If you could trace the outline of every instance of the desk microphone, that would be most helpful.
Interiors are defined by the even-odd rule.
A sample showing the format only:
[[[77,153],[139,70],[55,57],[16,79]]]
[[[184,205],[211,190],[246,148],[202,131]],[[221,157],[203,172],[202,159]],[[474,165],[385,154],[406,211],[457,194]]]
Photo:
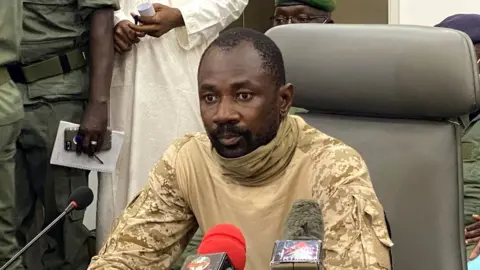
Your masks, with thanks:
[[[277,240],[275,244],[269,269],[298,270],[317,270],[321,269],[321,256],[322,242],[324,234],[324,225],[321,210],[319,205],[316,201],[310,200],[298,200],[293,203],[292,208],[286,220],[284,234],[284,240]]]
[[[219,224],[210,229],[205,235],[200,244],[196,255],[192,255],[187,258],[181,270],[196,270],[200,269],[217,270],[244,270],[246,263],[246,246],[244,236],[238,228],[230,224]]]
[[[38,234],[24,247],[18,252],[5,264],[0,268],[0,270],[5,270],[32,245],[41,237],[46,233],[67,214],[74,210],[82,210],[88,207],[92,203],[94,195],[91,189],[85,186],[82,186],[73,191],[69,198],[69,204],[63,212],[54,220]]]

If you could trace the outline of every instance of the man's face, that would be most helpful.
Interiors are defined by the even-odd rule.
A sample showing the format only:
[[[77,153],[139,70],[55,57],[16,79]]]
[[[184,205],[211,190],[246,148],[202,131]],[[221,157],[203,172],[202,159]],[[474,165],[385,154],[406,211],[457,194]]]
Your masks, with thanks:
[[[201,114],[205,128],[213,146],[220,155],[226,158],[235,158],[243,156],[268,143],[275,137],[282,118],[288,111],[291,105],[293,87],[289,84],[278,89],[273,78],[265,72],[262,66],[262,60],[252,44],[245,42],[227,51],[215,47],[209,50],[205,56],[199,69],[198,75],[200,106]]]
[[[328,22],[330,18],[330,13],[328,12],[305,5],[296,5],[292,6],[280,6],[275,9],[274,20],[274,26],[286,24],[297,23],[319,23],[323,24]]]

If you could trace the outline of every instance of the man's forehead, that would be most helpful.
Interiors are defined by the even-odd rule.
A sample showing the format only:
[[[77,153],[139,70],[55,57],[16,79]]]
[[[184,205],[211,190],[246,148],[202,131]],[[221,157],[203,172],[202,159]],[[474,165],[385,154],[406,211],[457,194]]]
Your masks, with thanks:
[[[200,81],[223,78],[231,76],[239,76],[247,78],[258,75],[262,70],[262,59],[252,44],[248,42],[242,42],[242,43],[230,48],[214,47],[209,49],[209,50],[205,55],[199,70],[198,79]]]
[[[230,47],[221,47],[215,46],[209,49],[207,53],[206,53],[202,62],[202,67],[209,68],[217,66],[220,64],[237,64],[235,65],[244,64],[249,64],[253,65],[259,63],[261,64],[261,58],[251,42],[243,41],[238,44],[234,46]]]

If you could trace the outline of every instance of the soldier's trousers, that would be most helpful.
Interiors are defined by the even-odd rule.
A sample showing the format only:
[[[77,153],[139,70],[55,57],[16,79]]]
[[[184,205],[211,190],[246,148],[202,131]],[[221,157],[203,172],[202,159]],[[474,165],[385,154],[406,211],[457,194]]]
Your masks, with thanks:
[[[37,200],[42,204],[44,211],[44,219],[41,224],[45,226],[55,219],[65,208],[68,204],[68,198],[72,191],[79,187],[88,185],[88,171],[81,170],[65,167],[50,165],[50,159],[60,120],[76,123],[80,123],[86,101],[78,100],[43,100],[32,104],[25,105],[25,117],[19,138],[17,142],[16,166],[17,226],[17,238],[20,245],[24,245],[31,239],[27,239],[27,232],[33,224],[38,224],[39,220],[35,220],[35,205]],[[74,270],[79,269],[86,270],[90,260],[87,241],[89,236],[89,231],[83,224],[84,211],[73,211],[56,225],[45,237],[48,248],[44,253],[34,257],[41,257],[43,265],[40,269],[63,269]]]
[[[15,195],[15,173],[15,165],[14,158],[16,150],[15,144],[21,128],[21,121],[10,124],[0,126],[0,265],[2,265],[8,261],[19,250],[15,236],[15,227],[13,222]],[[19,259],[8,269],[23,269]]]
[[[180,270],[185,260],[188,256],[197,254],[197,251],[201,241],[203,237],[203,233],[199,228],[189,243],[179,259],[177,261],[172,268],[172,270]]]

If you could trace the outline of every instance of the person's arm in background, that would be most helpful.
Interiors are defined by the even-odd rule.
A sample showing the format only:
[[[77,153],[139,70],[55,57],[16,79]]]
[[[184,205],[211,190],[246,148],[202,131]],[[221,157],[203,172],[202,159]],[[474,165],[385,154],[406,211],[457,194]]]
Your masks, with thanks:
[[[230,24],[241,16],[248,3],[248,0],[194,0],[196,1],[191,1],[186,5],[178,7],[183,17],[184,26],[175,29],[176,35],[180,46],[187,50],[202,44],[208,44],[211,42],[218,36],[219,32],[226,28]]]
[[[120,10],[115,11],[114,16],[114,45],[115,51],[122,54],[131,51],[133,44],[140,42],[140,38],[145,35],[141,33],[137,33],[128,26],[130,25],[134,25],[134,21],[133,17],[128,14],[128,10],[131,10],[133,7],[127,4],[128,1],[120,1]]]
[[[108,105],[111,81],[112,77],[114,52],[113,51],[113,15],[114,11],[119,9],[119,4],[118,0],[78,0],[78,10],[84,20],[89,22],[89,69],[90,73],[89,92],[89,99],[88,104],[80,124],[78,135],[82,137],[82,144],[77,144],[77,152],[86,152],[91,156],[100,149],[107,128],[108,120]],[[97,142],[95,145],[90,142]]]
[[[179,189],[177,179],[178,175],[175,163],[177,155],[176,147],[171,146],[150,174],[148,182],[141,193],[132,201],[121,216],[113,231],[97,256],[93,258],[88,270],[107,269],[169,269],[178,258],[190,239],[198,228],[195,217]]]
[[[172,7],[156,3],[153,4],[156,14],[151,17],[140,16],[139,21],[143,25],[130,25],[130,28],[137,32],[144,33],[157,38],[174,29],[180,47],[186,50],[189,50],[196,46],[208,44],[216,38],[221,30],[240,17],[249,1],[247,0],[191,0],[188,4],[178,7]]]
[[[88,153],[91,156],[100,149],[107,128],[108,120],[108,106],[113,68],[113,59],[114,55],[113,46],[113,8],[101,8],[93,12],[91,20],[89,46],[90,50],[89,65],[90,71],[89,98],[88,105],[79,128],[79,135],[83,137],[82,142],[83,151]],[[97,145],[92,144],[93,140],[97,142]],[[76,150],[80,152],[81,148]]]
[[[326,270],[341,269],[358,269],[387,270],[391,269],[390,255],[389,251],[393,244],[389,236],[383,209],[376,195],[371,182],[367,167],[359,154],[354,149],[341,144],[331,146],[313,159],[320,165],[315,171],[313,187],[313,195],[322,207],[322,213],[324,217],[325,228],[323,265]]]

